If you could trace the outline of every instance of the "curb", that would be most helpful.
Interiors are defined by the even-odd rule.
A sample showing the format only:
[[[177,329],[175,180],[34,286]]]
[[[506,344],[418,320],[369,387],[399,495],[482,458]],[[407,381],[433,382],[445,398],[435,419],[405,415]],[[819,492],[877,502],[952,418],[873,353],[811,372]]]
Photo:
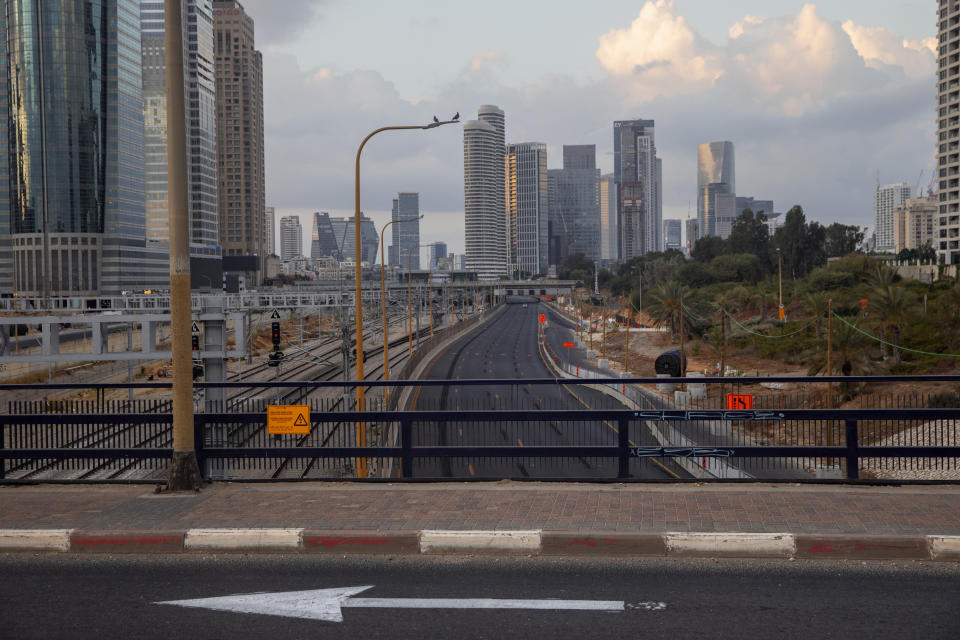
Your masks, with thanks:
[[[207,528],[176,531],[112,531],[53,529],[0,529],[0,553],[31,552],[139,554],[204,553],[276,553],[396,555],[502,555],[586,557],[642,557],[867,560],[923,560],[960,562],[960,536],[916,535],[892,536],[854,536],[830,534],[750,533],[687,533],[683,532],[651,533],[527,531],[467,531],[445,530],[395,531],[336,531],[295,528]]]

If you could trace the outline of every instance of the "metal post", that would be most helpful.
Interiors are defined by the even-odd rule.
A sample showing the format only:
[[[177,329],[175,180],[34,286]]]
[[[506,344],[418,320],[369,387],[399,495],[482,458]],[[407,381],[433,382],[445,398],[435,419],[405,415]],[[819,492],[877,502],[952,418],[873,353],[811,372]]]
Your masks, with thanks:
[[[629,421],[629,417],[621,417],[618,421],[618,478],[630,478],[629,464],[630,458]]]
[[[127,322],[127,352],[131,353],[133,349],[132,324]],[[128,362],[128,383],[132,384],[134,372],[134,362],[130,359]],[[132,387],[128,387],[128,402],[132,407],[134,391]],[[141,325],[141,331],[145,331],[145,327]]]
[[[847,453],[846,458],[847,470],[846,477],[850,480],[855,480],[859,479],[859,451],[858,428],[858,421],[854,419],[850,419],[846,421],[846,441]]]
[[[409,418],[401,418],[401,469],[402,477],[409,479],[413,477],[412,442],[412,425]]]
[[[204,320],[203,325],[203,361],[205,382],[226,382],[226,329],[224,320]],[[226,389],[222,387],[206,387],[204,394],[204,410],[206,414],[226,413]],[[214,460],[209,460],[204,468],[206,478],[223,479],[227,478],[226,459],[222,459],[220,469],[213,469]],[[210,315],[223,313],[223,298],[204,296],[204,313]],[[225,447],[227,430],[221,420],[211,432],[213,447]],[[277,367],[277,375],[280,376],[280,367]]]
[[[192,490],[199,487],[201,478],[197,460],[192,395],[192,350],[190,345],[191,327],[191,296],[189,246],[190,233],[186,170],[186,154],[182,8],[180,0],[165,0],[165,16],[167,144],[169,226],[171,330],[171,347],[173,359],[173,451],[167,488],[173,491]]]

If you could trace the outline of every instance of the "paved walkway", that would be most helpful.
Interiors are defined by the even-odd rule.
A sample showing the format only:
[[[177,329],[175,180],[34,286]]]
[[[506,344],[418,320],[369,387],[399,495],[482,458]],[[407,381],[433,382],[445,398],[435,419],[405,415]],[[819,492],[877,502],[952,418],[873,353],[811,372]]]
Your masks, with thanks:
[[[595,540],[616,543],[672,534],[719,534],[718,539],[741,536],[784,534],[803,537],[807,545],[824,541],[842,543],[849,550],[877,550],[877,540],[893,549],[928,547],[921,537],[950,537],[960,546],[960,486],[885,487],[830,485],[745,485],[555,484],[502,482],[492,483],[387,484],[312,483],[207,485],[200,493],[156,493],[151,486],[102,486],[53,485],[0,487],[0,541],[26,531],[65,531],[79,535],[132,536],[167,535],[178,551],[191,530],[228,529],[232,530],[273,529],[312,531],[319,538],[343,540],[356,536],[415,541],[423,530],[537,531],[596,550]]]

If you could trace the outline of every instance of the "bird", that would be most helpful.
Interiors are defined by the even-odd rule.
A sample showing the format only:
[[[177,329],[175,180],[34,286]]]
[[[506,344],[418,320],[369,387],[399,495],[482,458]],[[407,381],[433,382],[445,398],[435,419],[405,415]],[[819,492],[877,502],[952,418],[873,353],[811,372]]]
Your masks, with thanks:
[[[438,118],[434,115],[433,118],[433,122],[435,123],[439,123],[439,122]]]
[[[460,115],[458,111],[452,118],[453,121],[458,121],[460,117]]]

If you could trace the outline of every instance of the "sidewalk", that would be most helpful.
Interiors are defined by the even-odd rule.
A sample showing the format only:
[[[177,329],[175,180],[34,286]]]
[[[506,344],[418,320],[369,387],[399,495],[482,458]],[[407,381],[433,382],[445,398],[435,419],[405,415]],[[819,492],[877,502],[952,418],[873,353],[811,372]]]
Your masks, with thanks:
[[[134,553],[197,551],[379,553],[484,552],[560,555],[838,558],[894,558],[960,560],[960,486],[737,485],[565,484],[497,482],[493,483],[389,484],[313,483],[213,484],[196,493],[155,493],[153,486],[72,485],[0,486],[0,551],[49,551]]]

